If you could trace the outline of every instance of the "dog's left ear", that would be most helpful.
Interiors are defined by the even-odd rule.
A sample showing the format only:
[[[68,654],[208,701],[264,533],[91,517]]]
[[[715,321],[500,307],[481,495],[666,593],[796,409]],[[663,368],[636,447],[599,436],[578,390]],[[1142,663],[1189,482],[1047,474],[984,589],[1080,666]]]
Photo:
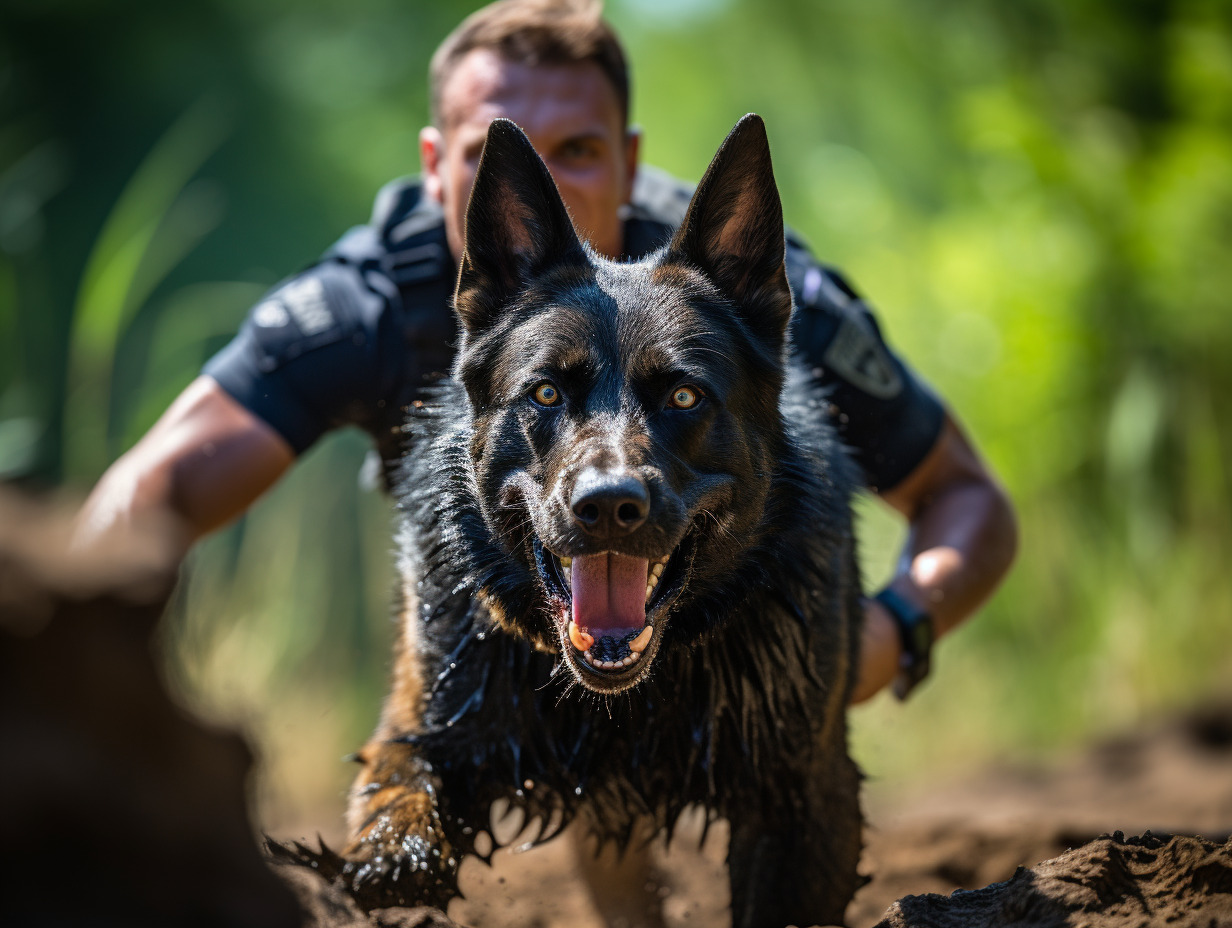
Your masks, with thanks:
[[[756,114],[748,114],[738,122],[719,149],[698,186],[683,221],[668,250],[668,260],[683,260],[701,268],[740,309],[755,332],[780,347],[790,319],[792,301],[785,268],[785,238],[781,203],[773,174],[769,146],[763,121]]]
[[[549,171],[521,129],[509,119],[495,119],[490,125],[467,207],[464,242],[455,297],[455,309],[467,332],[473,334],[487,327],[527,282],[553,264],[566,261],[587,262],[586,255]]]

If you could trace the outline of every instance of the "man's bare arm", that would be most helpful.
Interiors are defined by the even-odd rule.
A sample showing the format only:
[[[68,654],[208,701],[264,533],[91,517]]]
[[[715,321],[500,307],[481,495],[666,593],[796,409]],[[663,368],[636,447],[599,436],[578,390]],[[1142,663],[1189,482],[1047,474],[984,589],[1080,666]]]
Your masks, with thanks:
[[[196,539],[238,516],[288,469],[295,459],[291,447],[274,429],[245,409],[209,377],[202,374],[185,389],[147,434],[107,470],[88,498],[78,519],[74,543],[83,547],[102,543],[115,529],[128,530],[148,519],[175,520],[183,527],[181,557]]]
[[[898,485],[881,496],[909,520],[910,529],[900,568],[890,586],[901,596],[931,613],[936,637],[942,637],[967,618],[988,598],[1007,572],[1017,549],[1017,525],[1010,501],[957,424],[948,414],[940,437],[921,463]],[[897,627],[885,607],[871,599],[866,606],[860,675],[853,699],[854,703],[869,698],[893,680],[898,671],[901,646]]]

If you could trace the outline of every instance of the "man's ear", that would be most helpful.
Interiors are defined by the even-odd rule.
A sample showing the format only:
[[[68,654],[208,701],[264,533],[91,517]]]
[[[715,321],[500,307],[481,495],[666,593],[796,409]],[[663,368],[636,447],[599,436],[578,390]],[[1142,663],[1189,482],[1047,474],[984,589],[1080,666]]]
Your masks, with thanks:
[[[491,324],[508,301],[524,288],[528,281],[551,266],[563,262],[587,263],[586,255],[550,173],[524,133],[512,121],[497,118],[490,125],[467,207],[464,242],[454,308],[467,332],[473,334]]]
[[[420,129],[418,140],[423,188],[425,195],[439,204],[443,204],[443,189],[444,185],[443,172],[444,139],[441,132],[435,126],[427,126]]]
[[[773,175],[770,152],[763,120],[752,113],[742,118],[721,145],[696,190],[681,225],[668,248],[668,260],[682,260],[699,268],[735,303],[755,333],[781,346],[793,307],[785,267],[785,240],[781,203]]]

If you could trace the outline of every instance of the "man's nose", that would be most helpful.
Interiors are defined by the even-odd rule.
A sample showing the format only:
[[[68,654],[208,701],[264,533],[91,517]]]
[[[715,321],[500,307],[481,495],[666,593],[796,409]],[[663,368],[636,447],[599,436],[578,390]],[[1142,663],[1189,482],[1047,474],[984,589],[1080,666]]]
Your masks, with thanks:
[[[596,539],[609,540],[629,535],[645,522],[650,508],[649,492],[643,480],[627,471],[611,472],[590,467],[584,470],[576,480],[570,500],[570,506],[575,524]]]

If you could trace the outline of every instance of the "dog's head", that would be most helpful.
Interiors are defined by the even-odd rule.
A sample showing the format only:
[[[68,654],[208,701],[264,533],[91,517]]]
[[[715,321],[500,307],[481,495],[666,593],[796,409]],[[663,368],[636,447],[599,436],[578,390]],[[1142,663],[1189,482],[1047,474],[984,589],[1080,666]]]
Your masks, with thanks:
[[[689,604],[731,595],[730,582],[743,553],[759,541],[782,429],[779,406],[791,296],[785,272],[782,215],[763,122],[750,114],[736,125],[709,166],[671,243],[639,263],[616,263],[597,257],[576,233],[551,176],[525,136],[511,121],[496,120],[489,131],[470,201],[455,304],[463,329],[455,373],[468,393],[472,417],[471,463],[484,518],[534,588],[531,598],[545,607],[532,615],[514,615],[494,601],[494,612],[532,638],[559,647],[575,677],[590,690],[611,694],[631,687],[646,675],[664,643],[680,647],[707,631],[706,620],[690,616]]]

